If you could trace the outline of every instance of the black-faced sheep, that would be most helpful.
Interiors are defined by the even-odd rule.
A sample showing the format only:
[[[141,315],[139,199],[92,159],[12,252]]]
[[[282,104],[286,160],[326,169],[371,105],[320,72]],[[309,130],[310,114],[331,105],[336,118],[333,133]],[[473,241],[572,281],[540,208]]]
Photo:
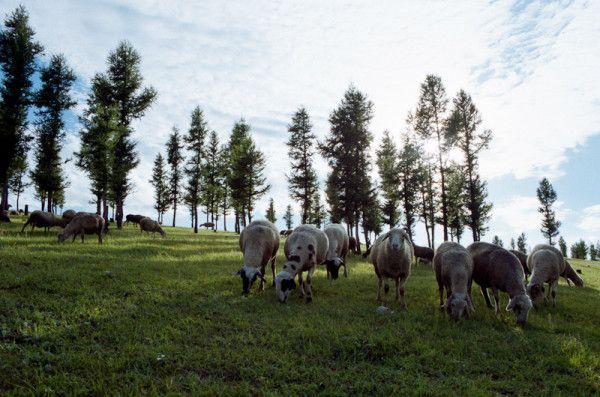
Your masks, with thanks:
[[[525,280],[527,281],[529,275],[530,277],[531,273],[527,265],[527,255],[517,250],[509,250],[509,253],[510,252],[518,258],[520,263],[521,263],[525,276]]]
[[[99,243],[102,244],[102,235],[104,231],[104,220],[100,215],[84,213],[75,216],[58,235],[58,241],[63,242],[72,235],[74,240],[80,234],[82,243],[84,242],[84,236],[87,234],[97,234]]]
[[[242,230],[239,240],[239,245],[244,257],[244,262],[242,267],[238,273],[242,280],[243,287],[242,294],[248,294],[252,285],[257,278],[260,278],[260,289],[264,290],[265,279],[264,277],[266,265],[270,260],[274,284],[275,280],[275,263],[280,241],[277,229],[271,222],[264,220],[255,220]]]
[[[406,309],[406,304],[404,300],[404,289],[405,283],[411,272],[411,265],[413,258],[413,248],[412,243],[407,233],[403,230],[394,228],[378,237],[371,248],[370,252],[371,260],[374,266],[378,281],[377,301],[382,303],[381,294],[381,290],[384,285],[385,298],[383,304],[387,305],[387,294],[389,290],[388,278],[394,279],[396,287],[396,299],[402,309]]]
[[[472,302],[471,291],[473,267],[473,261],[468,251],[458,243],[450,242],[444,242],[438,248],[433,259],[434,268],[438,285],[440,307],[448,312],[453,319],[457,320],[464,314],[468,314],[468,310],[474,310]],[[446,302],[444,303],[443,297],[444,287],[446,290]]]
[[[325,261],[328,248],[328,236],[321,230],[312,225],[301,225],[295,229],[287,239],[284,246],[284,251],[287,261],[284,265],[281,272],[276,276],[276,293],[278,300],[282,303],[286,302],[289,294],[296,286],[294,279],[297,274],[301,297],[306,296],[307,303],[312,301],[312,280],[313,274],[317,265]],[[303,272],[308,272],[305,283],[303,279]]]
[[[33,231],[35,227],[43,227],[46,232],[51,228],[55,226],[58,226],[62,228],[66,226],[66,221],[62,219],[56,217],[53,213],[37,210],[32,212],[25,223],[22,228],[21,233],[23,233],[25,228],[29,225],[31,225],[31,231]]]
[[[338,277],[340,266],[344,266],[344,276],[348,278],[348,271],[346,263],[346,257],[348,252],[349,240],[346,228],[339,224],[329,224],[324,230],[324,231],[328,238],[329,244],[325,262],[327,273],[327,277],[336,280]]]
[[[578,287],[583,287],[584,285],[584,281],[577,273],[572,267],[569,262],[565,260],[565,269],[561,275],[567,282],[570,286],[570,281],[571,281]]]
[[[530,280],[527,286],[527,291],[534,303],[544,296],[544,288],[543,284],[547,283],[549,287],[548,293],[545,298],[546,301],[551,294],[553,306],[556,304],[556,291],[560,275],[565,271],[566,263],[562,254],[557,248],[547,244],[540,244],[535,246],[528,257],[527,264],[532,273]]]
[[[164,238],[166,234],[158,222],[155,221],[150,218],[147,217],[143,217],[139,222],[141,232],[145,231],[149,234],[151,231],[153,235],[157,232]]]
[[[467,249],[471,255],[474,264],[473,273],[473,280],[481,287],[481,291],[487,306],[491,308],[491,303],[487,292],[487,288],[491,288],[495,301],[495,310],[497,315],[501,315],[500,307],[500,303],[498,291],[507,292],[510,300],[505,310],[515,312],[517,324],[521,326],[525,326],[532,303],[525,290],[524,277],[524,273],[518,258],[507,250],[494,244],[482,242],[476,242],[467,247]]]

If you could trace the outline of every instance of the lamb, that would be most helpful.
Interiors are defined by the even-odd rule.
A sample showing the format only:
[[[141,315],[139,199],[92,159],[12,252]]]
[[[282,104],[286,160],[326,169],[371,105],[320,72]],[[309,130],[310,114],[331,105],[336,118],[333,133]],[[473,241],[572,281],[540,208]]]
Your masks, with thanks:
[[[387,294],[389,290],[388,278],[394,279],[396,286],[396,299],[402,309],[406,309],[406,304],[404,300],[405,283],[411,272],[411,265],[413,258],[413,248],[412,243],[407,233],[403,230],[394,228],[377,238],[370,250],[371,260],[374,266],[378,281],[377,301],[381,303],[381,289],[384,284],[385,297],[384,306],[387,304]]]
[[[509,302],[506,307],[506,311],[513,311],[516,317],[517,324],[524,327],[527,321],[529,312],[532,307],[532,303],[526,291],[524,281],[524,273],[518,258],[507,250],[494,244],[482,242],[476,242],[467,247],[467,248],[473,260],[473,280],[480,286],[482,294],[486,302],[487,307],[492,308],[486,288],[491,288],[495,301],[495,311],[497,315],[501,315],[498,291],[502,291],[508,293],[509,297]]]
[[[99,244],[102,244],[102,235],[104,231],[104,218],[97,214],[79,213],[67,224],[63,231],[58,234],[58,240],[61,244],[63,242],[72,235],[74,242],[77,235],[80,235],[83,244],[85,234],[97,234]]]
[[[547,301],[549,296],[552,295],[552,300],[554,307],[556,304],[556,291],[560,275],[565,271],[566,263],[562,254],[557,248],[547,244],[537,244],[528,257],[527,262],[528,268],[532,271],[531,278],[527,287],[527,291],[534,302],[545,296],[543,283],[548,283],[549,287],[548,293],[545,299]]]
[[[306,296],[307,303],[312,302],[312,279],[316,266],[324,262],[327,254],[329,243],[327,235],[321,230],[312,225],[302,225],[297,227],[287,239],[284,246],[284,251],[287,261],[284,265],[281,272],[276,276],[276,293],[278,300],[282,303],[286,302],[290,291],[296,287],[294,279],[297,273],[300,291],[300,297]],[[303,280],[303,272],[307,272],[306,284]]]
[[[458,243],[450,242],[444,242],[438,248],[433,259],[433,261],[439,293],[440,308],[447,310],[453,320],[458,320],[465,312],[468,316],[468,310],[474,310],[472,300],[471,293],[473,266],[473,261],[468,251]],[[443,295],[444,287],[446,291],[447,302],[443,302]],[[464,309],[468,309],[466,313]]]
[[[420,263],[428,264],[432,262],[434,257],[434,250],[428,247],[418,246],[420,245],[413,244],[414,254],[415,258],[419,261],[417,262]]]
[[[37,210],[32,212],[25,223],[22,228],[21,233],[23,233],[25,228],[30,224],[32,233],[35,227],[43,227],[46,232],[51,228],[55,226],[59,226],[63,229],[66,225],[66,221],[62,219],[55,217],[53,213]]]
[[[147,217],[143,217],[139,222],[141,232],[145,231],[148,233],[152,232],[154,236],[156,232],[160,233],[163,238],[167,235],[161,227],[159,223]]]
[[[356,254],[358,253],[358,247],[357,242],[355,237],[351,236],[349,236],[349,244],[348,248],[351,253]]]
[[[525,277],[526,282],[531,274],[531,272],[527,265],[527,255],[520,251],[512,249],[508,251],[510,252],[518,258],[524,271]]]
[[[348,271],[346,263],[346,257],[348,252],[349,242],[349,238],[346,229],[340,224],[331,224],[325,228],[324,231],[328,238],[329,246],[326,257],[325,263],[327,271],[327,277],[335,281],[338,277],[340,266],[344,266],[344,276],[348,278]]]
[[[576,272],[572,267],[569,262],[565,260],[565,269],[562,274],[561,272],[561,277],[565,278],[566,279],[568,284],[570,285],[570,281],[573,281],[574,285],[578,287],[582,287],[584,286],[584,282],[583,280]]]
[[[127,215],[126,216],[126,223],[132,223],[138,225],[139,225],[141,219],[145,218],[145,216],[143,215],[139,215],[129,214]]]
[[[265,279],[264,276],[266,265],[270,260],[273,279],[273,283],[275,283],[275,263],[280,241],[277,228],[271,222],[264,220],[255,220],[242,230],[239,240],[239,245],[244,257],[244,263],[237,275],[241,276],[243,287],[242,293],[245,295],[249,293],[250,288],[256,279],[260,277],[260,289],[264,290]]]
[[[76,213],[74,210],[69,209],[69,210],[64,211],[62,215],[63,220],[65,220],[67,224],[75,217]]]

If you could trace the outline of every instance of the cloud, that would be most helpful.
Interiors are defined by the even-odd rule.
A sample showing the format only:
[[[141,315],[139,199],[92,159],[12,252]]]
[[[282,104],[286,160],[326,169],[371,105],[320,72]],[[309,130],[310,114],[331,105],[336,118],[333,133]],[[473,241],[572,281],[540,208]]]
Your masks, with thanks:
[[[590,206],[583,209],[580,221],[578,224],[579,229],[581,229],[584,233],[589,234],[596,235],[600,234],[600,204],[595,204],[597,205]]]

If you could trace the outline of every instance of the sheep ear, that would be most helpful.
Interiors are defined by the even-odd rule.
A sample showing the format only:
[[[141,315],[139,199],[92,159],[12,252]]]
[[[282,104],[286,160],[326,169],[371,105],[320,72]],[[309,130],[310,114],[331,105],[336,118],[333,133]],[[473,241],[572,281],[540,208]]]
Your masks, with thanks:
[[[508,305],[506,307],[506,311],[510,311],[514,308],[515,304],[514,299],[510,299]]]

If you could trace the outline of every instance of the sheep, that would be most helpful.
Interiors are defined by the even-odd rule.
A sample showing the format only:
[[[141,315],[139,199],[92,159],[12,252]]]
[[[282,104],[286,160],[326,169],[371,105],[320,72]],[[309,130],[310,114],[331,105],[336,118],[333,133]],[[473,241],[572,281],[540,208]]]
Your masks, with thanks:
[[[433,259],[434,268],[438,285],[440,308],[446,310],[454,320],[459,320],[467,308],[467,316],[469,310],[474,310],[471,295],[473,265],[473,261],[468,251],[458,243],[450,242],[444,242],[438,248]],[[444,304],[443,295],[444,287],[446,291],[447,300]]]
[[[544,296],[544,283],[548,283],[549,287],[548,294],[544,299],[547,301],[549,296],[552,295],[552,302],[555,307],[556,303],[556,291],[560,275],[565,271],[566,263],[562,254],[557,248],[547,244],[537,244],[528,256],[527,263],[528,267],[532,272],[530,280],[527,286],[527,291],[534,303]]]
[[[433,260],[434,256],[434,251],[432,248],[420,246],[413,243],[413,247],[416,263],[421,264],[430,265]]]
[[[524,271],[525,277],[526,282],[531,274],[531,272],[527,265],[527,255],[520,251],[512,249],[508,251],[510,252],[518,258]]]
[[[64,211],[62,215],[62,219],[66,221],[67,224],[75,217],[76,213],[74,210],[69,209],[69,210]]]
[[[577,273],[572,267],[569,262],[565,260],[565,269],[561,275],[567,282],[570,286],[570,281],[573,281],[574,285],[578,287],[583,287],[584,285],[584,281]]]
[[[344,266],[344,276],[348,278],[348,271],[346,263],[346,257],[348,252],[349,238],[346,229],[340,224],[331,224],[325,228],[324,231],[328,238],[329,244],[325,262],[328,279],[337,280],[340,266]]]
[[[102,235],[104,231],[104,219],[101,215],[86,213],[78,213],[66,226],[58,235],[58,239],[59,243],[64,242],[68,237],[73,236],[73,243],[78,234],[80,237],[83,244],[85,234],[97,234],[99,244],[102,244]]]
[[[146,217],[144,217],[139,221],[140,229],[141,232],[145,231],[148,233],[152,232],[154,237],[156,232],[160,233],[160,234],[163,238],[167,235],[166,234],[158,222],[155,221],[150,218]]]
[[[131,223],[136,224],[134,225],[139,225],[141,219],[145,218],[145,216],[143,215],[128,214],[127,216],[126,214],[126,224]]]
[[[387,303],[387,294],[389,290],[388,278],[394,279],[396,286],[396,297],[401,309],[406,309],[406,304],[404,300],[405,283],[411,272],[411,265],[413,258],[413,248],[412,243],[407,233],[403,230],[394,228],[377,238],[370,250],[371,262],[373,263],[375,272],[378,278],[378,284],[377,301],[382,303],[381,294],[382,285],[385,285],[384,289],[385,293],[384,307]]]
[[[349,236],[349,244],[348,248],[351,253],[356,254],[358,253],[358,247],[357,242],[355,237],[351,236]]]
[[[509,297],[509,302],[506,307],[506,311],[513,311],[516,317],[517,324],[524,327],[527,321],[529,312],[532,307],[532,303],[526,291],[524,281],[524,272],[518,258],[507,250],[494,244],[482,242],[476,242],[467,247],[467,248],[473,260],[473,280],[480,286],[482,294],[485,300],[487,307],[492,308],[489,297],[487,292],[487,288],[491,288],[495,301],[495,314],[502,315],[500,308],[500,303],[498,291],[502,291],[508,293]]]
[[[27,226],[31,224],[31,231],[32,233],[35,227],[43,227],[46,232],[52,227],[59,226],[63,229],[66,225],[66,221],[62,219],[55,217],[53,213],[36,210],[31,213],[26,222],[23,226],[21,232],[22,234]]]
[[[200,227],[204,227],[208,229],[211,228],[212,228],[216,225],[212,222],[207,222],[202,224],[201,223]]]
[[[271,222],[264,220],[255,220],[242,230],[239,240],[239,245],[244,257],[244,262],[242,267],[237,274],[241,277],[243,286],[242,294],[247,295],[251,287],[257,277],[261,280],[259,289],[264,290],[265,279],[264,276],[266,265],[270,260],[273,279],[273,283],[275,283],[275,263],[280,241],[277,228]]]
[[[287,239],[284,246],[284,252],[287,260],[283,267],[281,272],[276,276],[276,294],[279,302],[285,303],[291,290],[296,287],[294,280],[297,273],[301,298],[306,296],[307,303],[312,302],[312,279],[316,266],[323,263],[326,259],[329,243],[327,235],[321,230],[312,225],[299,225],[291,234]],[[303,279],[303,272],[307,272],[306,284]]]

